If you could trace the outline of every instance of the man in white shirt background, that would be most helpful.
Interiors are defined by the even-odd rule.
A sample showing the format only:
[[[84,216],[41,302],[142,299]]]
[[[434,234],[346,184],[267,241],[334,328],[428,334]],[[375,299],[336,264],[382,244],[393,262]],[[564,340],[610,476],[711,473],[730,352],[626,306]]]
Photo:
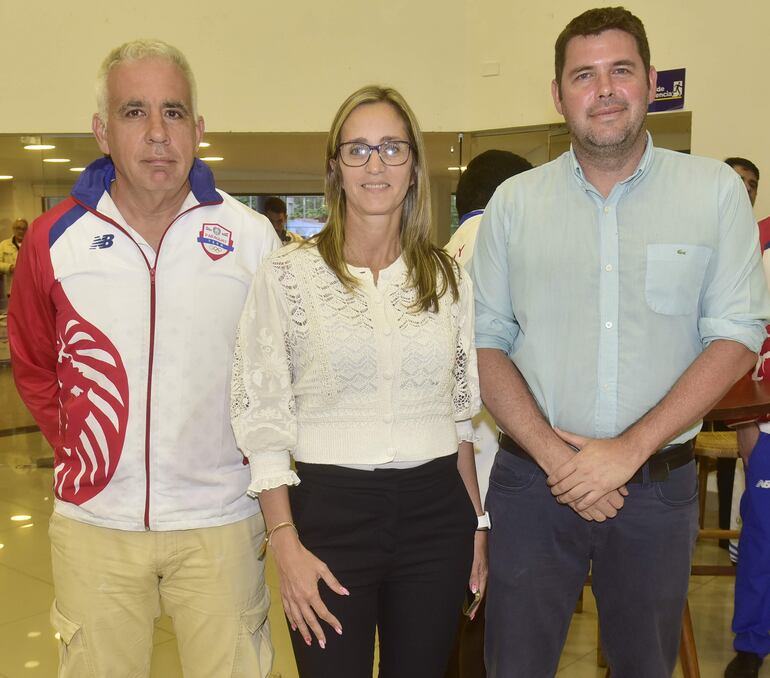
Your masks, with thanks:
[[[461,224],[444,249],[465,268],[470,264],[478,228],[485,208],[498,186],[509,178],[532,168],[532,164],[524,158],[509,151],[495,149],[484,152],[472,159],[459,179],[456,194],[456,204]],[[484,600],[473,620],[463,618],[446,678],[483,678]],[[494,421],[486,410],[482,409],[473,419],[476,440],[474,445],[477,474],[482,505],[485,499],[491,467],[498,448],[497,431]]]

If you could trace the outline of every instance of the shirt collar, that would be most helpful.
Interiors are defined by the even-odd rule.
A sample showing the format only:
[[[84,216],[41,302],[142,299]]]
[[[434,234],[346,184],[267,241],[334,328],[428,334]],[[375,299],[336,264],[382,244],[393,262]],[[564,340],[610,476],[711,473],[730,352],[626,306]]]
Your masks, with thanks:
[[[483,209],[477,209],[466,213],[462,215],[459,219],[458,226],[462,224],[469,219],[475,216],[482,215],[484,211]]]
[[[406,266],[401,255],[386,268],[380,270],[378,278],[384,281],[389,281],[400,278],[406,270]],[[371,279],[372,275],[369,268],[354,266],[347,264],[349,272],[355,277],[361,279]]]
[[[653,163],[654,151],[654,146],[651,134],[647,130],[646,135],[646,144],[644,152],[634,172],[628,177],[619,183],[624,185],[628,188],[649,172]],[[590,187],[590,183],[586,179],[581,166],[575,154],[574,149],[571,144],[569,154],[569,158],[573,174],[584,188]]]

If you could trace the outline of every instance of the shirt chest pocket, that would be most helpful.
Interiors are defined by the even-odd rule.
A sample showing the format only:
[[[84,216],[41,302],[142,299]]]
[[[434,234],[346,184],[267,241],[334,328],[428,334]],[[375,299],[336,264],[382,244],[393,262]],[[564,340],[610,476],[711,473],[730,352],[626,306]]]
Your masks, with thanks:
[[[648,244],[647,249],[647,260],[645,284],[645,297],[650,308],[657,313],[668,315],[686,315],[696,312],[705,274],[712,252],[711,248],[699,245],[677,244]]]

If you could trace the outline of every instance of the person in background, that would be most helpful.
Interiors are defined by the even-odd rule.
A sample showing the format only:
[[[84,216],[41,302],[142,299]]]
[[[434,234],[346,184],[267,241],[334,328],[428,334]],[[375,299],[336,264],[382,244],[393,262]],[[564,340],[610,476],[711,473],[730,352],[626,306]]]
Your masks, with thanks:
[[[263,207],[264,213],[271,223],[276,233],[283,244],[289,244],[293,242],[302,242],[304,238],[293,232],[287,230],[287,224],[288,220],[286,203],[280,198],[273,196],[266,199]]]
[[[569,22],[556,41],[552,97],[570,132],[571,149],[553,161],[512,178],[496,191],[482,218],[472,262],[476,302],[476,334],[482,397],[502,432],[486,503],[492,522],[485,647],[486,669],[491,678],[544,678],[555,674],[574,607],[590,570],[599,615],[602,646],[612,674],[624,678],[670,678],[675,668],[698,521],[697,482],[692,444],[703,416],[755,362],[770,314],[770,302],[756,246],[756,228],[747,194],[735,173],[721,162],[656,148],[646,128],[647,110],[657,88],[643,22],[622,7],[590,9]]]
[[[249,492],[259,495],[280,580],[281,594],[301,677],[361,678],[372,674],[375,630],[378,636],[381,678],[441,678],[445,672],[465,590],[485,592],[487,518],[481,507],[473,458],[471,418],[480,408],[473,334],[472,290],[469,276],[431,240],[431,203],[424,143],[415,116],[398,91],[370,85],[351,94],[337,111],[328,137],[325,162],[328,221],[322,232],[306,243],[283,248],[260,267],[241,320],[233,379],[233,428],[253,474]]]
[[[472,159],[458,181],[456,193],[456,206],[459,217],[459,226],[447,245],[446,250],[454,259],[467,268],[471,260],[476,237],[484,209],[499,185],[509,178],[532,168],[532,164],[524,158],[508,151],[493,149],[484,152]]]
[[[745,158],[737,157],[728,157],[724,162],[734,169],[735,172],[739,174],[746,188],[752,206],[754,206],[757,197],[760,174],[758,167],[751,161]]]
[[[26,219],[18,218],[13,223],[11,228],[13,236],[10,238],[0,241],[0,276],[3,276],[5,280],[5,296],[10,297],[14,271],[16,266],[18,254],[28,228],[28,223]],[[0,308],[4,308],[5,304],[0,301]]]
[[[731,558],[737,561],[733,623],[735,656],[725,669],[724,678],[756,678],[765,656],[770,652],[770,481],[770,416],[755,421],[730,424],[737,430],[740,455],[745,469],[745,483],[736,482],[736,489],[741,485],[745,486],[740,502],[741,534],[736,549],[731,543]],[[757,195],[759,179],[759,170],[754,163],[744,158],[729,158],[724,161],[741,175],[753,206]],[[770,377],[770,339],[765,339],[753,377],[759,381]],[[767,258],[764,254],[770,245],[770,218],[759,223],[759,242],[765,263]],[[770,275],[766,279],[770,286]]]
[[[14,376],[19,393],[54,450],[54,511],[49,525],[55,597],[50,616],[60,645],[60,678],[139,678],[149,676],[154,626],[162,605],[173,621],[183,673],[188,678],[268,678],[272,660],[263,558],[264,523],[257,503],[246,494],[250,472],[236,446],[229,420],[229,385],[237,324],[251,280],[261,259],[280,245],[267,219],[215,188],[212,172],[195,154],[205,126],[197,112],[194,75],[179,49],[158,40],[134,40],[112,50],[102,63],[97,82],[97,105],[91,126],[103,157],[90,164],[80,176],[70,197],[34,221],[20,254],[9,316],[9,335]]]
[[[460,224],[445,249],[460,264],[467,269],[470,264],[477,232],[485,208],[498,186],[511,177],[532,168],[531,162],[512,152],[494,149],[483,152],[472,159],[458,181],[456,192],[456,203]],[[471,616],[463,615],[446,678],[484,678],[483,652],[484,634],[484,601],[481,602]],[[473,420],[475,435],[475,455],[476,469],[482,506],[486,497],[489,474],[498,445],[495,423],[484,408]]]
[[[718,525],[720,529],[736,529],[739,525],[739,506],[740,498],[745,489],[745,477],[741,474],[735,476],[736,458],[718,458],[716,462],[717,470],[718,510]],[[731,167],[741,178],[746,188],[752,208],[757,198],[760,172],[757,166],[750,160],[740,157],[728,157],[724,162]],[[731,561],[736,564],[738,558],[738,540],[725,540],[719,539],[719,546],[728,550]],[[718,422],[714,425],[716,430],[724,430],[736,427],[728,422]],[[760,226],[760,244],[764,253],[764,242],[768,240],[767,235]],[[740,435],[739,441],[743,440],[744,435]]]

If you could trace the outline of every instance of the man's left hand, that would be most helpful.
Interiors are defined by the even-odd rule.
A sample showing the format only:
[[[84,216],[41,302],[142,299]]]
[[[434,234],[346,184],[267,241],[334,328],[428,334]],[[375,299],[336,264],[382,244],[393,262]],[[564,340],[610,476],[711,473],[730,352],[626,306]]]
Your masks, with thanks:
[[[622,488],[625,495],[625,484],[633,475],[642,462],[636,464],[636,458],[619,438],[594,439],[555,429],[556,433],[566,442],[577,449],[578,453],[552,473],[547,480],[553,494],[560,503],[567,504],[574,503],[576,510],[583,511],[613,490]]]

